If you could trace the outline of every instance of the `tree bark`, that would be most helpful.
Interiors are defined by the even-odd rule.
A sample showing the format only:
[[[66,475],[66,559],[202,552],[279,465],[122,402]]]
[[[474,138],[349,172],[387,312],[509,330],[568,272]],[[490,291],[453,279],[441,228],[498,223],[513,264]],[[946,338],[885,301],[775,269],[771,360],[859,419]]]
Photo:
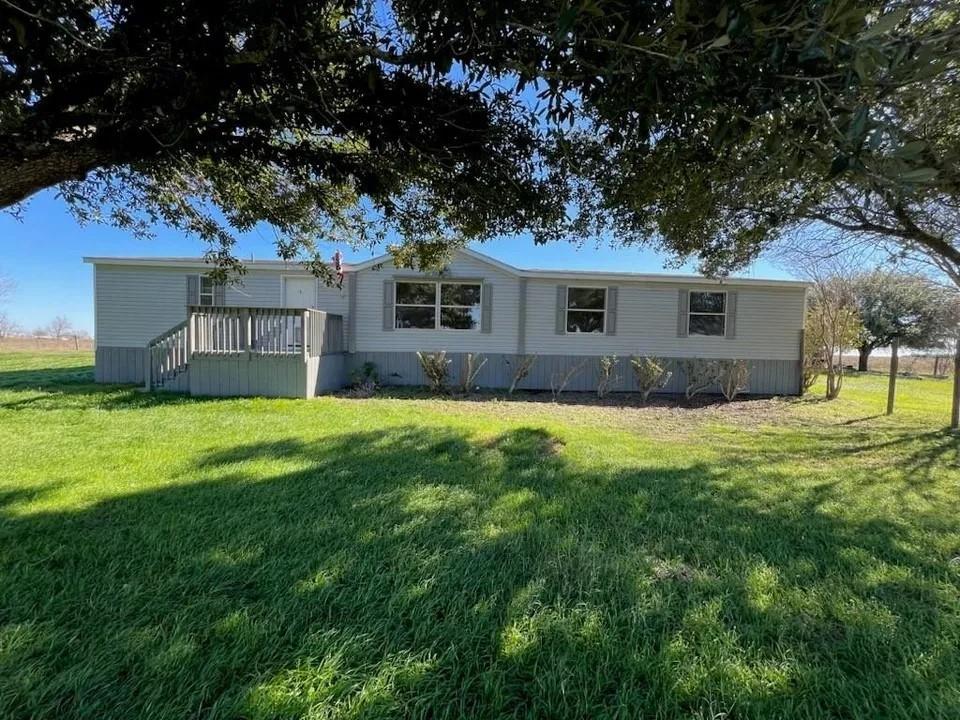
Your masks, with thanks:
[[[862,347],[858,349],[859,354],[858,369],[859,372],[866,372],[868,369],[868,363],[869,357],[872,351],[872,348],[866,347]]]
[[[0,209],[19,203],[40,190],[71,180],[83,180],[92,169],[109,165],[110,161],[106,153],[97,149],[92,143],[70,143],[47,149],[33,157],[0,157]]]
[[[891,345],[890,371],[889,376],[888,395],[886,413],[888,416],[893,414],[895,401],[896,389],[896,384],[898,369],[898,358],[899,338],[894,338]]]

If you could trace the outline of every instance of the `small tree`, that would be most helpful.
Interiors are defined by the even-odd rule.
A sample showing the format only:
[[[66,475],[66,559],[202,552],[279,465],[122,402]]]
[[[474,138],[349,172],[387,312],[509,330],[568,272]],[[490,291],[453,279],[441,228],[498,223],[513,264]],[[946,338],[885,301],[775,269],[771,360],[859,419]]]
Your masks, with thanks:
[[[537,358],[535,354],[523,355],[517,356],[513,369],[513,376],[508,391],[509,396],[513,394],[517,386],[524,378],[528,376]]]
[[[435,353],[429,353],[417,351],[417,357],[430,385],[431,389],[437,392],[444,392],[447,387],[449,366],[451,362],[446,356],[446,351],[442,351]]]
[[[599,360],[599,376],[597,390],[598,399],[602,399],[608,394],[610,386],[619,378],[615,375],[618,360],[616,355],[610,356],[602,356]]]
[[[899,339],[901,347],[920,349],[942,346],[945,339],[954,332],[959,318],[956,295],[922,276],[908,273],[877,270],[853,278],[852,287],[862,327],[857,348],[859,352],[858,370],[867,371],[869,354],[877,348],[891,345],[894,339]]]
[[[826,399],[834,399],[840,394],[843,381],[843,368],[842,357],[844,350],[853,347],[861,335],[861,326],[851,282],[840,276],[833,276],[815,281],[809,304],[806,324],[805,341],[818,351],[823,363],[827,378]]]
[[[65,316],[59,315],[52,320],[47,329],[50,335],[59,340],[68,335],[73,328],[72,323]]]
[[[647,402],[650,394],[655,391],[663,388],[669,381],[672,376],[672,372],[668,370],[668,363],[660,358],[643,356],[631,358],[631,364],[643,402]]]
[[[718,380],[719,369],[717,361],[698,358],[689,358],[680,362],[686,382],[685,389],[685,396],[688,400],[714,385]]]
[[[749,374],[749,366],[746,360],[723,360],[718,363],[718,370],[717,381],[724,397],[728,402],[732,402],[738,394],[746,390],[748,386]]]
[[[464,364],[462,374],[462,390],[464,394],[470,393],[474,387],[475,381],[482,367],[486,364],[486,360],[481,354],[467,353],[464,359]]]
[[[566,370],[553,373],[551,376],[551,391],[555,402],[565,390],[570,381],[586,366],[588,361],[586,359],[568,367]]]

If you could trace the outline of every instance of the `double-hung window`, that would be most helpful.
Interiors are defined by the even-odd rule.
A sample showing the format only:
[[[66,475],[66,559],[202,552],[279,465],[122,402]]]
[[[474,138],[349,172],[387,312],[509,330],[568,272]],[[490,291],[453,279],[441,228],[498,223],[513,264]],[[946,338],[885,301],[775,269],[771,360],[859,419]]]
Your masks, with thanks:
[[[724,336],[726,327],[726,292],[710,292],[690,291],[689,296],[688,335]]]
[[[396,281],[395,286],[395,329],[426,329],[475,330],[480,328],[481,318],[481,284],[477,283],[434,281]]]
[[[214,299],[214,284],[212,279],[208,276],[202,273],[199,277],[199,292],[198,301],[200,306],[213,306],[215,302]]]
[[[566,319],[566,333],[604,333],[606,324],[606,302],[607,292],[606,288],[584,287],[567,287]]]

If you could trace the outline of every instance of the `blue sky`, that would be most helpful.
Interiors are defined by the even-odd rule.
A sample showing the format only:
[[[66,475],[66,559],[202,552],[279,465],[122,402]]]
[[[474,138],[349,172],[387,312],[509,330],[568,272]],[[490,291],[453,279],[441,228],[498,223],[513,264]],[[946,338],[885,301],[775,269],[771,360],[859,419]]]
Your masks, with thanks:
[[[17,283],[13,297],[0,306],[0,310],[28,330],[48,323],[56,315],[66,315],[77,328],[93,332],[92,268],[80,260],[86,255],[195,256],[202,254],[203,245],[197,240],[162,227],[156,228],[156,238],[140,241],[128,233],[101,225],[79,226],[53,191],[43,191],[28,201],[20,220],[0,211],[0,274],[10,277]],[[473,247],[510,264],[523,267],[650,272],[694,272],[694,268],[665,269],[666,257],[648,248],[613,249],[587,242],[582,248],[567,243],[537,246],[527,237],[511,237]],[[275,258],[269,228],[240,237],[237,250],[239,257]],[[760,261],[742,275],[778,278],[789,277],[782,269]],[[348,261],[365,259],[381,252],[355,252],[346,247],[340,247]],[[337,246],[325,244],[321,247],[327,256],[332,255]]]

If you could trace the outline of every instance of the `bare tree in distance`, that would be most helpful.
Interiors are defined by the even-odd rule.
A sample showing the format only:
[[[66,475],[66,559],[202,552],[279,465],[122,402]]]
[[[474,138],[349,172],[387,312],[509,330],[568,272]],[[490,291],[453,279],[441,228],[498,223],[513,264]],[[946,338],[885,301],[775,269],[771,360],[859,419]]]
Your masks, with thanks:
[[[7,314],[0,312],[0,340],[19,334],[22,330]]]
[[[9,277],[0,273],[0,302],[7,300],[14,292],[16,285],[12,278]]]
[[[69,319],[62,315],[58,315],[52,320],[47,329],[50,335],[56,339],[60,340],[67,336],[72,334],[73,326]]]

